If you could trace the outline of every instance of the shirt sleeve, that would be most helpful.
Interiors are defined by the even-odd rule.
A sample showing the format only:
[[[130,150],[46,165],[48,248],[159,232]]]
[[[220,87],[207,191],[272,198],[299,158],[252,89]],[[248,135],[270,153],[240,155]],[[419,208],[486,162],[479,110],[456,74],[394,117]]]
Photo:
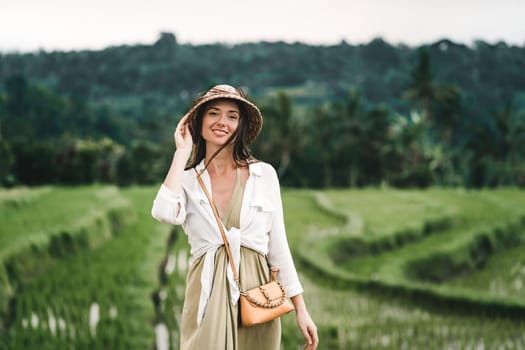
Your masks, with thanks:
[[[151,212],[152,216],[158,221],[175,225],[183,224],[186,216],[186,199],[184,193],[178,193],[171,190],[166,186],[162,184],[153,202],[153,206]]]
[[[269,234],[269,245],[268,260],[270,267],[278,267],[280,271],[278,276],[286,291],[288,298],[303,293],[303,288],[299,280],[286,236],[280,187],[277,175],[273,167],[269,185],[271,200],[274,206],[274,215],[271,230]]]

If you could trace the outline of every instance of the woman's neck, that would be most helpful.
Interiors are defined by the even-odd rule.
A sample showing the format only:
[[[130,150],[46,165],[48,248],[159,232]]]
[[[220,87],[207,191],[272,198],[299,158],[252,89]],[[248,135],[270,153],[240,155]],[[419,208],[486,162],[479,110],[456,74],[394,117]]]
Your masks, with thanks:
[[[232,148],[228,147],[222,149],[219,153],[215,155],[212,160],[211,158],[218,149],[207,148],[206,153],[205,159],[211,159],[211,162],[207,166],[208,172],[212,172],[213,174],[220,175],[225,174],[229,170],[235,169],[237,166],[233,158]]]

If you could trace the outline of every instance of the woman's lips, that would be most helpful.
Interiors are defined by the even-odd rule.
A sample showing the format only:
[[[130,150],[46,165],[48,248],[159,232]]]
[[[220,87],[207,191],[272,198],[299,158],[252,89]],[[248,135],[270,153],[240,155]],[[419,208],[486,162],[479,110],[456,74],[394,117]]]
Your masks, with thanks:
[[[223,130],[216,129],[212,129],[212,131],[215,135],[219,136],[223,136],[227,134],[227,131]]]

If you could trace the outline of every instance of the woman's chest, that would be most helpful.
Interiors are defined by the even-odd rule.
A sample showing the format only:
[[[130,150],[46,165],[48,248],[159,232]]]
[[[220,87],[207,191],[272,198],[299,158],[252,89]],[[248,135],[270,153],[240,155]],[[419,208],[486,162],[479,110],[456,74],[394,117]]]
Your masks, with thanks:
[[[228,206],[232,199],[234,187],[234,182],[227,181],[224,179],[218,179],[212,182],[212,197],[213,201],[217,208],[220,214],[223,214]]]

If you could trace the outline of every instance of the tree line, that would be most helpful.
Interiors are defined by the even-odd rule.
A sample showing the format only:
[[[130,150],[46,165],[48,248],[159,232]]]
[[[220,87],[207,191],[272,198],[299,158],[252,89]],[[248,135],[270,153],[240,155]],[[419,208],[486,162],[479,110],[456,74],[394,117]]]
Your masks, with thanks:
[[[269,91],[297,86],[313,86],[319,95],[304,96],[299,103],[316,104],[327,101],[335,101],[345,98],[349,87],[356,87],[361,93],[363,104],[383,104],[400,113],[408,114],[411,106],[400,94],[410,82],[410,69],[418,60],[418,50],[424,46],[435,65],[434,80],[439,83],[456,85],[460,89],[465,102],[462,112],[463,117],[476,118],[492,113],[493,109],[516,100],[521,108],[525,108],[525,77],[525,46],[507,45],[504,41],[492,44],[479,40],[469,46],[444,39],[419,47],[410,47],[402,44],[392,45],[378,37],[365,44],[353,45],[343,41],[336,45],[323,46],[280,42],[260,42],[231,45],[219,44],[195,45],[178,43],[174,33],[162,33],[154,44],[112,46],[99,51],[43,51],[28,53],[0,53],[0,81],[17,74],[25,76],[30,81],[62,95],[75,96],[96,104],[106,104],[132,118],[141,119],[144,108],[154,108],[161,111],[179,112],[185,109],[193,96],[213,82],[227,82],[233,85],[247,87],[251,96],[263,96]]]
[[[154,45],[118,46],[99,51],[60,52],[0,55],[0,74],[4,82],[0,89],[0,179],[4,185],[26,184],[107,182],[122,185],[158,182],[164,177],[174,149],[172,133],[177,121],[196,93],[216,83],[228,82],[249,87],[249,93],[261,107],[266,122],[262,133],[252,148],[254,155],[275,165],[286,186],[313,187],[388,185],[406,187],[423,187],[432,185],[477,187],[525,184],[524,152],[525,148],[525,78],[518,72],[525,67],[524,48],[479,42],[472,48],[445,40],[416,49],[400,45],[395,48],[378,38],[365,45],[352,46],[344,42],[328,47],[278,43],[255,43],[230,46],[219,44],[195,46],[178,44],[174,35],[165,32]]]

